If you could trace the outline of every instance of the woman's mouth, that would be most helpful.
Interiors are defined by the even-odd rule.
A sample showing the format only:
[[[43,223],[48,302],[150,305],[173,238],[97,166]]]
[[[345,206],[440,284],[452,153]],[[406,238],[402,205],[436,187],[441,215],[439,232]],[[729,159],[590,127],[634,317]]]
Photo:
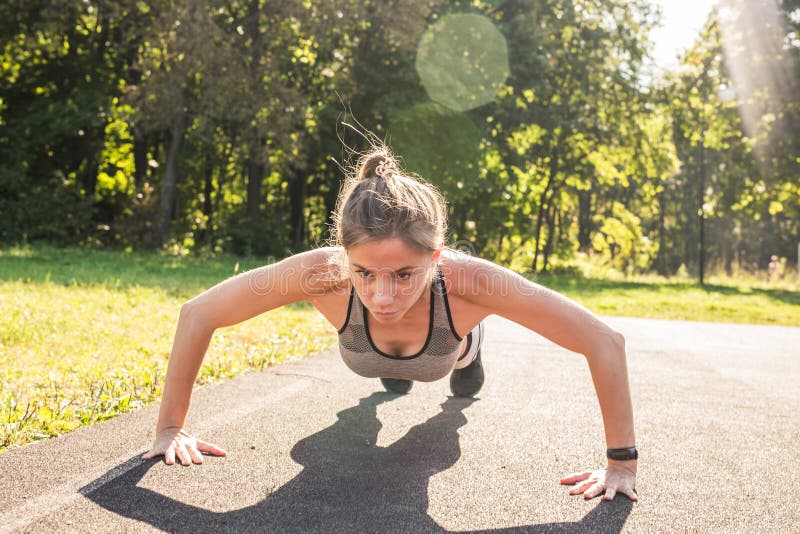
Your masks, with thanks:
[[[384,319],[388,319],[393,317],[397,314],[396,310],[395,312],[373,312],[373,313],[377,318]]]

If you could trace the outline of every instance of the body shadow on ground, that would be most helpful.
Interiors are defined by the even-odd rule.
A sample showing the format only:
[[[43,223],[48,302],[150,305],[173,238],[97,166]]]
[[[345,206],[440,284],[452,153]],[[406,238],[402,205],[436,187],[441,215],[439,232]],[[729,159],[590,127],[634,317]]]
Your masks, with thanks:
[[[103,484],[102,479],[119,467],[81,489],[80,493],[103,508],[124,517],[147,523],[159,529],[174,532],[233,532],[250,531],[273,532],[448,532],[428,516],[428,485],[431,477],[453,466],[461,455],[458,431],[467,421],[463,412],[474,400],[450,397],[442,404],[440,413],[411,429],[399,440],[386,447],[375,446],[381,424],[377,417],[377,406],[398,396],[380,391],[362,399],[357,405],[338,413],[335,424],[299,441],[292,449],[290,456],[304,468],[295,478],[270,493],[258,504],[227,512],[216,512],[184,503],[137,485],[141,479],[159,460],[150,460]],[[540,524],[479,531],[474,532],[620,532],[631,510],[632,502],[619,498],[611,502],[601,502],[579,522]]]

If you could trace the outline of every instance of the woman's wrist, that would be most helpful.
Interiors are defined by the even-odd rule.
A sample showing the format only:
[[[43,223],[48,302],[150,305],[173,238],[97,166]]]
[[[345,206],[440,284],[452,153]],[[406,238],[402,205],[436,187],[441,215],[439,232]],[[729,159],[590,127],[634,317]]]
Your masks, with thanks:
[[[612,467],[625,469],[635,475],[637,472],[637,468],[638,460],[618,460],[608,459],[607,462],[608,469]]]
[[[637,471],[638,457],[638,451],[635,445],[629,446],[608,448],[606,453],[607,457],[608,467],[616,467],[624,469],[634,474],[635,475]]]
[[[180,430],[183,426],[171,424],[173,425],[157,425],[156,430],[156,435],[160,435],[161,433],[171,429],[174,430]]]

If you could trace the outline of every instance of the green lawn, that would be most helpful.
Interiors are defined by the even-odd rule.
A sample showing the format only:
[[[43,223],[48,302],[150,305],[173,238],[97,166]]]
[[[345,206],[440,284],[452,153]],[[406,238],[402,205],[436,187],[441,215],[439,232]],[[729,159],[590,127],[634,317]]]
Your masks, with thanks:
[[[264,264],[267,259],[205,258],[178,257],[161,254],[110,252],[36,246],[0,249],[0,451],[68,431],[150,403],[159,399],[178,312],[183,302],[232,275]],[[692,283],[661,280],[618,281],[541,277],[536,281],[576,299],[598,314],[800,326],[800,290],[789,282],[779,287],[755,280],[746,281],[716,280],[702,288]],[[301,357],[335,342],[335,332],[309,305],[293,305],[216,332],[200,373],[201,384],[272,365],[289,357]]]
[[[201,291],[235,274],[236,258],[192,259],[155,255],[38,247],[0,249],[0,451],[90,424],[158,400],[181,304]],[[202,384],[271,365],[290,357],[300,357],[333,343],[335,334],[326,321],[308,305],[292,305],[215,333],[199,377]],[[260,266],[264,260],[241,260],[237,272]]]
[[[800,326],[800,289],[790,282],[773,283],[752,279],[738,281],[727,278],[713,278],[702,287],[694,281],[620,281],[594,280],[568,278],[541,277],[536,281],[578,301],[596,313],[604,315],[698,321]]]

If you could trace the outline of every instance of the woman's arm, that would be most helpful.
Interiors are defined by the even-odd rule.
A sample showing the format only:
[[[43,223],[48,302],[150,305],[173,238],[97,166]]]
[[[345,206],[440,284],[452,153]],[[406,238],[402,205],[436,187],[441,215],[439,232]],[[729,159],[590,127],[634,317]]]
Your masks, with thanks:
[[[202,463],[199,452],[224,453],[221,449],[203,442],[183,444],[180,438],[189,407],[192,389],[215,329],[236,324],[289,303],[312,298],[325,290],[323,277],[315,275],[325,268],[332,249],[319,249],[290,257],[280,262],[243,273],[220,283],[187,302],[181,308],[167,371],[156,430],[156,444],[145,458],[165,454],[167,463],[174,463],[175,453],[186,466],[191,461]]]
[[[511,320],[536,332],[563,347],[584,355],[587,360],[603,418],[607,448],[631,447],[635,445],[633,414],[628,380],[624,337],[583,306],[549,289],[534,283],[507,269],[487,261],[474,258],[463,258],[456,270],[463,270],[463,276],[457,285],[457,291],[465,298],[482,307],[487,315],[496,314]],[[621,462],[609,460],[609,470],[625,469],[635,476],[636,460]],[[606,488],[608,496],[619,489],[634,498],[633,485],[628,489],[624,483],[620,488]],[[585,495],[592,497],[603,491],[596,486],[588,488]]]

